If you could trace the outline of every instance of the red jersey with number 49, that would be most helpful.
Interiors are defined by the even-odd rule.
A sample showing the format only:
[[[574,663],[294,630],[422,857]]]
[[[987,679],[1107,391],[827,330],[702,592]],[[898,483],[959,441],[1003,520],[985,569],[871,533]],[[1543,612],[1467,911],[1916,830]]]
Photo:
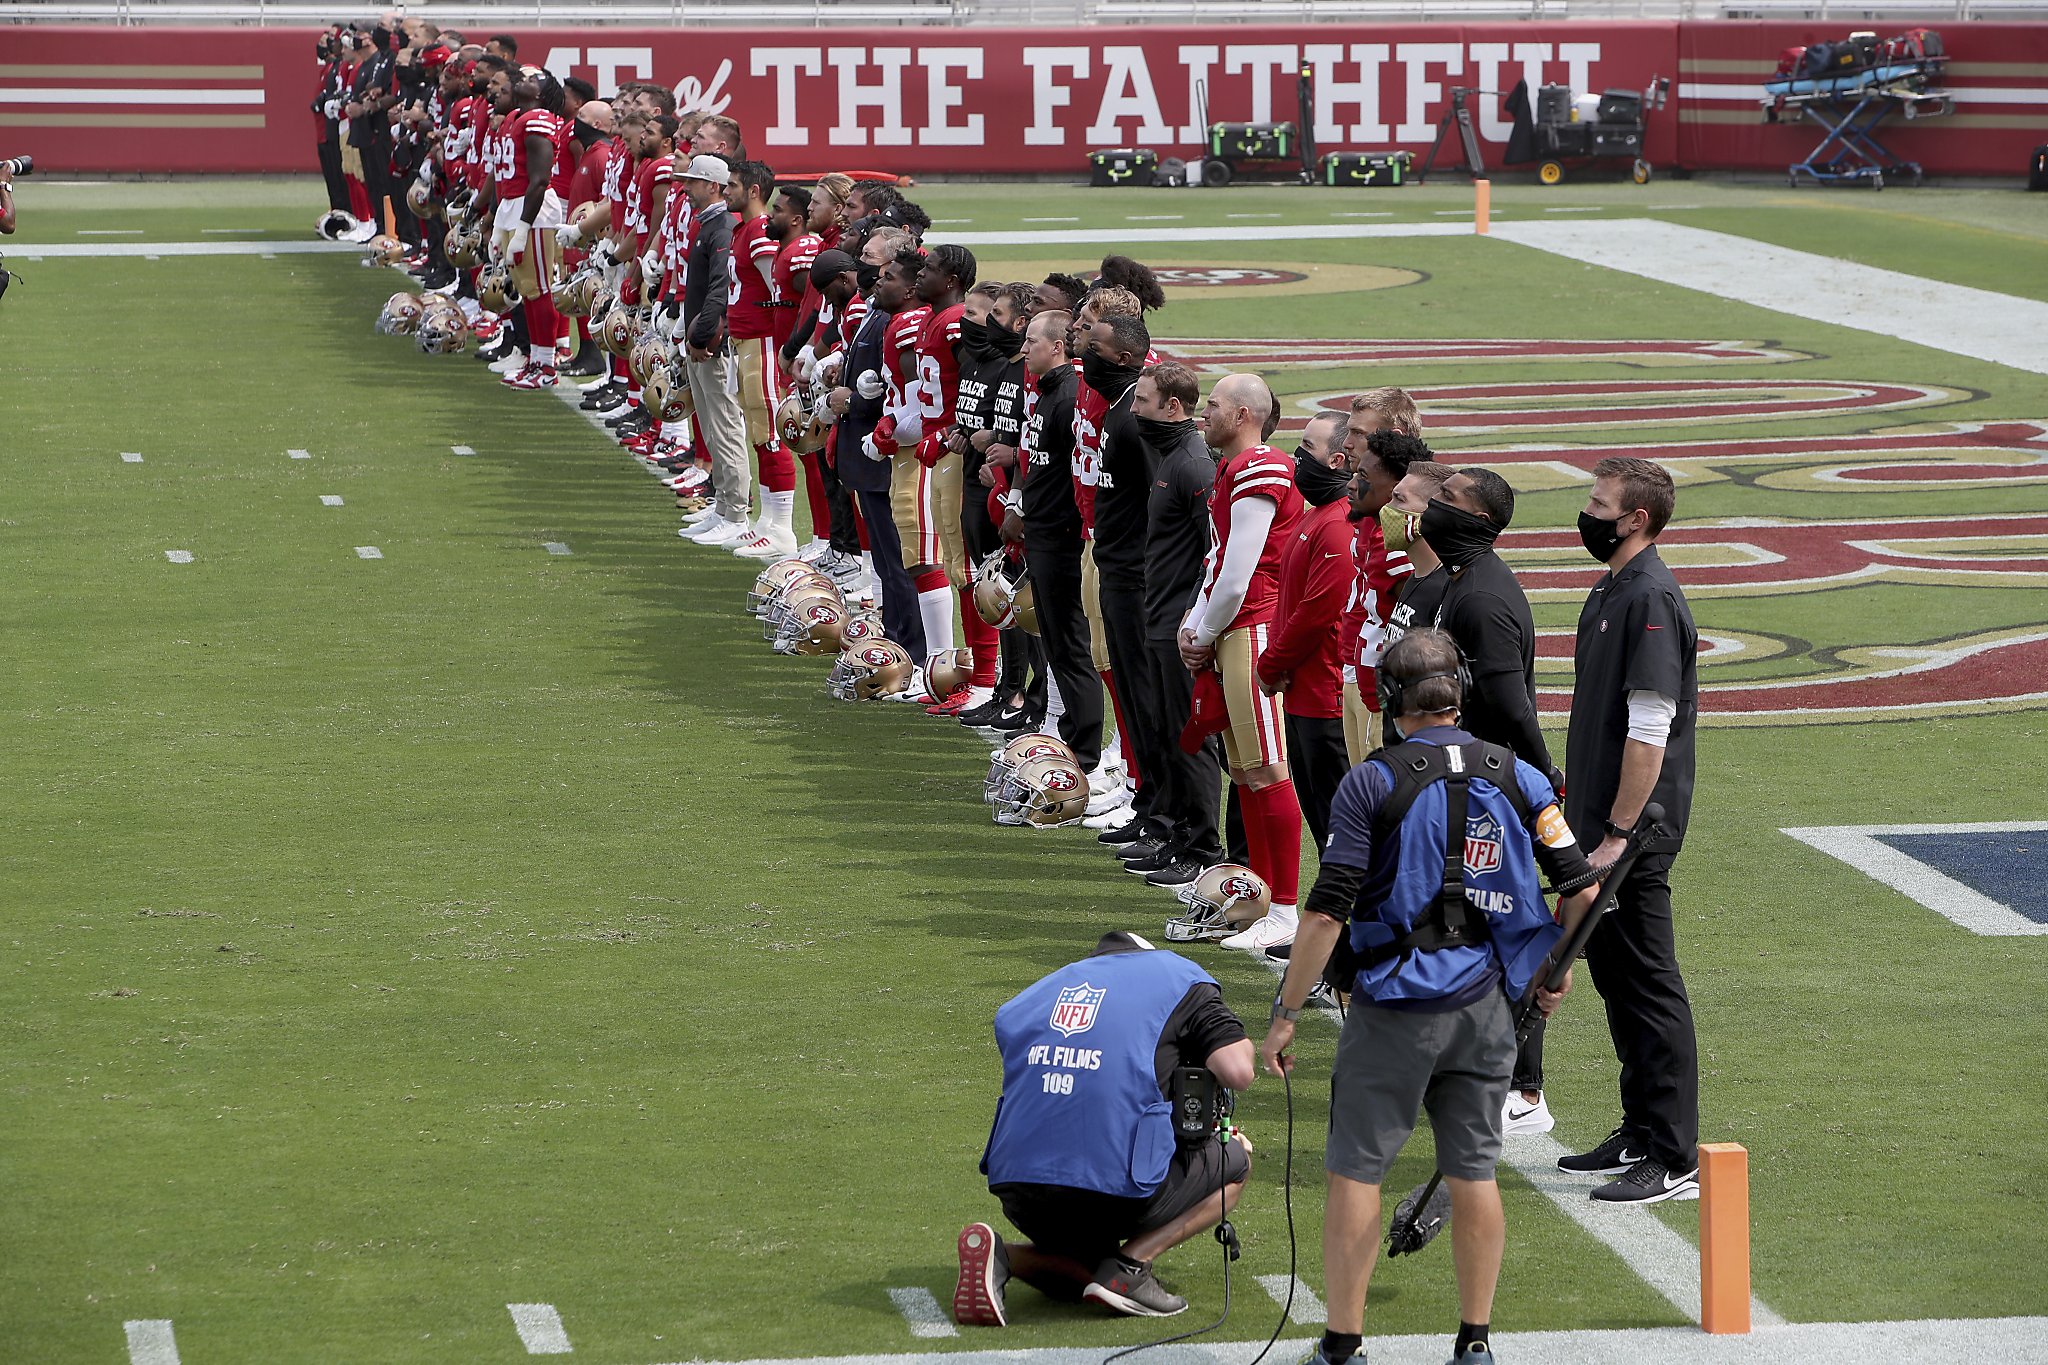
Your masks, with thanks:
[[[918,345],[917,362],[924,430],[928,436],[954,424],[960,379],[956,348],[961,340],[964,304],[956,304],[930,315],[924,326]]]
[[[891,409],[902,406],[906,395],[900,376],[901,368],[899,357],[907,353],[911,361],[910,369],[914,377],[917,372],[917,349],[925,326],[931,315],[929,307],[919,304],[895,315],[886,329],[883,352],[883,373],[887,403]],[[917,381],[912,378],[913,389]]]
[[[765,261],[772,271],[778,246],[765,232],[766,216],[759,216],[737,225],[732,239],[726,316],[729,334],[734,340],[771,337],[773,333],[772,291],[769,278],[763,274],[762,265]]]
[[[1273,620],[1278,597],[1280,559],[1304,513],[1304,501],[1294,482],[1294,460],[1263,443],[1221,463],[1208,499],[1215,542],[1202,586],[1205,595],[1212,593],[1229,545],[1233,512],[1239,502],[1260,497],[1276,504],[1276,511],[1242,603],[1228,630]]]

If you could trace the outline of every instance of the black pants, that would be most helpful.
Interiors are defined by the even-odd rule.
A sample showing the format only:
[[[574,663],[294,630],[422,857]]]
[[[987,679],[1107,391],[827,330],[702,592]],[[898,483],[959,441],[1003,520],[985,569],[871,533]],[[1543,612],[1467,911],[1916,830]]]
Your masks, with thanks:
[[[1602,919],[1588,943],[1587,960],[1593,981],[1604,1001],[1611,1035],[1621,1067],[1620,1084],[1624,1129],[1643,1140],[1652,1156],[1677,1171],[1691,1170],[1697,1162],[1698,1122],[1698,1076],[1696,1035],[1689,999],[1676,958],[1669,876],[1675,854],[1641,856],[1622,886],[1614,909]]]
[[[1242,789],[1236,782],[1230,782],[1226,793],[1225,814],[1225,828],[1226,850],[1229,861],[1245,867],[1250,867],[1248,840],[1244,827],[1240,794]]]
[[[1222,772],[1220,740],[1212,735],[1191,755],[1183,750],[1178,739],[1191,711],[1193,679],[1180,658],[1175,640],[1154,638],[1146,641],[1152,664],[1145,676],[1153,692],[1140,709],[1157,718],[1168,737],[1161,764],[1160,816],[1172,824],[1171,840],[1174,848],[1207,863],[1221,859],[1217,824]]]
[[[363,169],[363,183],[370,202],[371,216],[378,232],[385,232],[385,202],[392,194],[389,164],[389,148],[383,138],[373,135],[359,148]]]
[[[349,212],[351,208],[341,161],[341,146],[336,125],[330,120],[326,137],[317,144],[319,163],[331,209]]]
[[[1284,715],[1289,771],[1301,809],[1315,841],[1318,857],[1327,840],[1329,815],[1336,789],[1350,768],[1341,717],[1321,718],[1298,716],[1290,712]]]
[[[870,550],[880,591],[880,609],[887,638],[902,646],[914,661],[927,659],[923,626],[913,582],[903,562],[899,537],[893,519],[889,492],[860,490],[856,494],[868,533]]]
[[[1035,608],[1049,670],[1059,689],[1065,710],[1059,722],[1061,739],[1072,749],[1084,772],[1091,772],[1100,760],[1103,719],[1102,684],[1092,665],[1090,629],[1082,604],[1080,544],[1076,541],[1046,541],[1026,538],[1026,555]]]
[[[827,500],[828,542],[834,551],[857,558],[861,552],[851,491],[839,476],[835,460],[821,452],[818,456],[820,479]]]
[[[1177,741],[1178,731],[1167,733],[1168,718],[1151,704],[1156,689],[1149,677],[1155,661],[1147,644],[1143,587],[1103,582],[1099,585],[1099,600],[1114,688],[1124,724],[1123,742],[1127,754],[1134,758],[1138,784],[1133,804],[1134,815],[1145,823],[1145,834],[1170,837],[1161,802],[1161,777],[1168,762],[1167,747]]]

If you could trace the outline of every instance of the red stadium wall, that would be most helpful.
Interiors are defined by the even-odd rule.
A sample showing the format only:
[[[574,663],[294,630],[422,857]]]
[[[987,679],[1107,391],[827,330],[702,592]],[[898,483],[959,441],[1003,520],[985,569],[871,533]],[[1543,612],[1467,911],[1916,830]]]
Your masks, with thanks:
[[[1674,104],[1652,119],[1648,158],[1661,166],[1777,170],[1803,155],[1819,137],[1813,124],[1763,125],[1756,98],[1782,47],[1845,34],[1849,24],[1582,22],[1093,29],[1065,33],[988,29],[517,31],[525,56],[607,87],[621,78],[655,78],[674,85],[685,102],[740,118],[752,151],[783,171],[810,172],[846,166],[912,172],[1080,173],[1089,148],[1136,144],[1191,156],[1200,144],[1192,91],[1206,82],[1211,120],[1293,119],[1297,63],[1317,69],[1319,149],[1427,149],[1454,84],[1504,90],[1521,77],[1587,89],[1642,88],[1655,75],[1673,78]],[[0,156],[31,152],[51,171],[236,172],[312,170],[313,34],[289,30],[17,27],[0,33]],[[1888,129],[1887,141],[1937,174],[2019,175],[2032,146],[2048,138],[2048,24],[1944,25],[1957,114]],[[1494,99],[1480,98],[1473,112],[1496,161],[1508,130]]]

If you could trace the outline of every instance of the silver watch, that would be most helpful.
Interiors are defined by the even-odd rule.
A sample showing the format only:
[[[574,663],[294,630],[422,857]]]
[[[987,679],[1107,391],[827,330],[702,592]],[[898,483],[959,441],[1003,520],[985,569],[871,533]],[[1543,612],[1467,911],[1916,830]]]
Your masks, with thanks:
[[[1273,1004],[1270,1018],[1274,1021],[1294,1021],[1298,1020],[1302,1011],[1298,1008],[1291,1009],[1286,1007],[1276,998]]]

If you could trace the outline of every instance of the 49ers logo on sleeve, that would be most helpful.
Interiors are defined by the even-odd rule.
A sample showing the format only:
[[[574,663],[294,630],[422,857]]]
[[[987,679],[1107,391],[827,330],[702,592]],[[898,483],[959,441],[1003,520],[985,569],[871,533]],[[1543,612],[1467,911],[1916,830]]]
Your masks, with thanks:
[[[1057,996],[1049,1021],[1052,1028],[1067,1037],[1090,1030],[1096,1022],[1099,1009],[1106,995],[1106,989],[1094,988],[1084,981],[1080,985],[1063,989]]]
[[[1469,874],[1480,875],[1496,871],[1502,866],[1502,831],[1498,821],[1489,815],[1474,821],[1468,821],[1464,852],[1464,868]]]

